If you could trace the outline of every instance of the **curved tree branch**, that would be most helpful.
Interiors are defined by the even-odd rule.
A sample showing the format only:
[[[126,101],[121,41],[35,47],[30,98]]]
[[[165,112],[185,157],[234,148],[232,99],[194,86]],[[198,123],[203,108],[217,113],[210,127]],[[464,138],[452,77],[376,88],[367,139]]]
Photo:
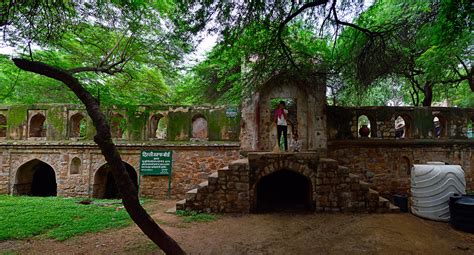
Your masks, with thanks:
[[[122,200],[125,208],[132,219],[145,234],[167,254],[185,254],[181,247],[168,235],[164,232],[145,210],[140,204],[137,190],[133,184],[117,149],[111,138],[110,128],[106,120],[105,116],[101,111],[97,101],[80,83],[69,71],[54,67],[41,62],[17,58],[12,60],[18,68],[24,70],[43,75],[56,80],[60,81],[73,91],[86,107],[88,113],[92,120],[97,132],[94,139],[111,168],[117,186],[122,195]]]
[[[334,0],[332,5],[331,8],[331,9],[333,13],[336,24],[341,25],[348,26],[360,31],[367,35],[371,37],[374,35],[374,32],[370,31],[370,30],[359,26],[352,23],[346,22],[338,19],[336,8],[336,0]]]

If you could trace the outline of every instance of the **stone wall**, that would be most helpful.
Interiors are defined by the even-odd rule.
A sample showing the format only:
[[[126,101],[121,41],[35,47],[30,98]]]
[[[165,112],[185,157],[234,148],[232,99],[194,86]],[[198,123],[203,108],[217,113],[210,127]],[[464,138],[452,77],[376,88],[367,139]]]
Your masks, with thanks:
[[[356,140],[334,140],[329,142],[328,156],[339,161],[341,165],[348,167],[352,173],[357,174],[364,180],[370,184],[373,188],[387,197],[397,193],[408,194],[410,185],[410,171],[413,164],[421,164],[430,161],[442,161],[451,164],[457,164],[461,165],[466,174],[467,190],[474,190],[473,176],[474,170],[474,141],[470,140],[431,140],[409,139],[392,140],[386,139],[358,139]]]
[[[436,116],[440,121],[441,131],[441,135],[440,139],[467,139],[467,131],[468,123],[474,121],[474,109],[464,109],[452,107],[341,107],[327,106],[328,118],[328,134],[330,139],[353,139],[358,137],[359,117],[365,115],[369,119],[371,132],[371,138],[390,139],[395,139],[395,119],[399,116],[403,118],[406,124],[405,126],[406,139],[432,139],[435,137],[434,132],[434,124],[433,120]]]
[[[0,143],[0,194],[12,194],[14,191],[13,187],[17,181],[17,172],[26,163],[36,159],[46,163],[55,170],[57,186],[59,196],[73,196],[90,197],[93,193],[94,176],[97,170],[105,164],[105,160],[95,145],[91,143],[79,142],[74,143],[70,142],[65,143],[41,141],[24,141],[26,142]],[[134,144],[120,145],[119,149],[125,162],[134,168],[138,176],[140,153],[141,149],[154,150],[173,150],[173,161],[172,186],[171,193],[173,197],[181,198],[187,190],[194,188],[212,172],[227,165],[231,161],[239,158],[239,143],[219,143],[215,144],[170,144],[152,145]],[[143,176],[140,180],[140,191],[142,196],[149,197],[162,198],[167,196],[168,180],[166,176]],[[70,173],[71,160],[77,157],[80,161],[79,173],[75,174]]]
[[[122,142],[153,141],[159,140],[174,141],[188,141],[192,138],[193,130],[192,126],[196,116],[201,116],[205,121],[204,132],[207,136],[201,140],[216,141],[238,141],[240,129],[240,112],[236,107],[218,106],[162,106],[148,105],[146,106],[131,106],[127,108],[110,107],[102,109],[109,122],[113,136],[118,143]],[[40,140],[57,141],[92,141],[95,134],[95,129],[83,106],[79,105],[57,104],[37,104],[33,105],[20,105],[0,106],[0,116],[3,122],[6,118],[6,124],[1,124],[2,130],[0,140],[29,140],[36,141]],[[45,118],[41,135],[32,135],[30,131],[33,125],[32,118],[37,115]],[[164,129],[165,136],[157,138],[156,133],[157,121],[163,121],[166,125]],[[72,128],[74,121],[73,116],[85,118],[84,127],[77,126]],[[71,131],[76,129],[84,129],[80,136]]]
[[[379,197],[378,193],[370,189],[367,183],[360,181],[358,176],[350,174],[346,167],[339,166],[336,160],[320,158],[318,154],[309,152],[303,153],[276,153],[263,152],[259,153],[249,153],[247,158],[232,162],[228,167],[221,169],[209,176],[208,181],[201,183],[197,188],[187,192],[184,200],[177,202],[177,210],[191,210],[213,212],[240,213],[257,211],[258,206],[257,201],[258,186],[264,178],[280,171],[293,171],[310,181],[310,209],[318,211],[327,211],[331,212],[340,211],[347,212],[351,211],[364,212],[386,212],[390,210],[390,205],[387,199]]]

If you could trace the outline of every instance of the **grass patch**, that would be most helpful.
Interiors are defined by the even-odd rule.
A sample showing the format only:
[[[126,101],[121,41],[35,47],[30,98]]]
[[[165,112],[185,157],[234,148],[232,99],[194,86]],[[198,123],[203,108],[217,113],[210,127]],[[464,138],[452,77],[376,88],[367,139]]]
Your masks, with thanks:
[[[183,217],[183,222],[189,223],[194,222],[207,222],[214,221],[218,218],[214,215],[205,213],[200,213],[195,211],[177,210],[176,213],[177,216]]]
[[[4,195],[0,195],[0,240],[23,239],[40,235],[59,240],[64,240],[77,235],[94,232],[98,232],[105,229],[124,227],[128,225],[132,222],[128,214],[124,209],[116,211],[119,204],[110,206],[99,206],[95,204],[87,205],[77,204],[83,198],[42,197],[12,196]],[[120,200],[93,200],[96,204],[103,203],[120,202]]]

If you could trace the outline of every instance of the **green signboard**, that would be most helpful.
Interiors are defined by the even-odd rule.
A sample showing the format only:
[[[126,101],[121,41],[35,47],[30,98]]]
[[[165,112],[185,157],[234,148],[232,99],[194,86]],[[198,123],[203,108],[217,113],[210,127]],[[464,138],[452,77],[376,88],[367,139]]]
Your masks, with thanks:
[[[226,116],[229,118],[233,118],[237,117],[238,113],[238,110],[234,107],[228,107],[226,110]]]
[[[140,164],[140,171],[141,175],[154,175],[165,176],[163,175],[171,176],[172,168],[172,151],[147,150],[141,151]]]

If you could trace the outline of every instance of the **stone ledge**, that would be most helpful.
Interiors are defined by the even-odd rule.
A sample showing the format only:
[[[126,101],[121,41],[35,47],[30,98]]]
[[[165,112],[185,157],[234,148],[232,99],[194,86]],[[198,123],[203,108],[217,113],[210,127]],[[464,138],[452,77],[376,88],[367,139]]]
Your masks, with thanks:
[[[431,146],[435,147],[452,146],[474,146],[474,139],[415,139],[386,139],[375,138],[371,139],[362,139],[340,140],[328,140],[328,146],[333,148],[346,147],[414,147]]]
[[[198,149],[204,149],[212,147],[223,148],[236,149],[240,148],[240,142],[221,142],[217,141],[215,142],[198,143],[186,142],[158,142],[152,143],[148,142],[144,143],[129,143],[115,142],[115,144],[119,149],[122,148],[132,149],[137,148],[171,148],[169,149],[178,148],[183,149],[187,148]],[[93,142],[61,141],[36,141],[14,140],[0,140],[0,148],[16,148],[39,147],[39,148],[44,147],[53,148],[57,147],[61,148],[68,147],[76,147],[98,149],[97,145]]]

